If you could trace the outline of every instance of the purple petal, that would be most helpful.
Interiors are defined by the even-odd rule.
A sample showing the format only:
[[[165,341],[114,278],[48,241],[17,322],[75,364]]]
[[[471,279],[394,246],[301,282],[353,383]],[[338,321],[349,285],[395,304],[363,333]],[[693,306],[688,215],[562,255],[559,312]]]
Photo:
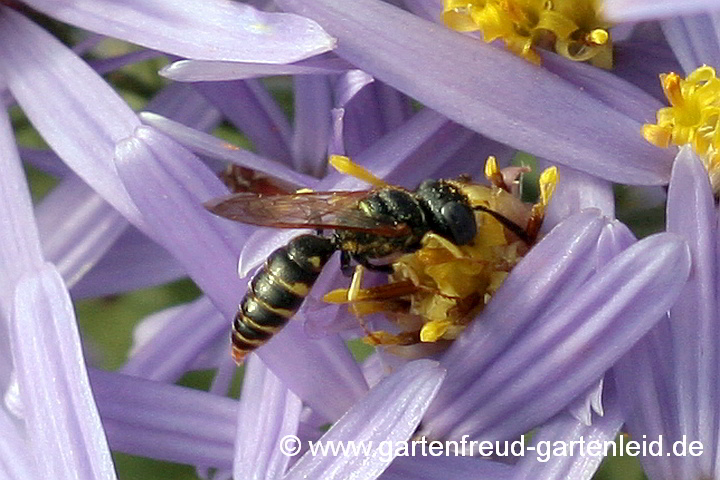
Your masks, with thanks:
[[[0,307],[6,316],[11,304],[11,295],[17,281],[24,273],[38,268],[43,262],[38,232],[35,224],[29,191],[18,153],[7,113],[4,109],[0,115],[0,163],[3,173],[0,178],[0,269],[2,273],[0,283]]]
[[[27,0],[27,4],[48,15],[81,28],[180,56],[201,60],[229,60],[274,63],[292,62],[330,50],[334,45],[334,40],[312,21],[295,15],[262,12],[241,3],[214,0],[185,4],[164,0],[131,0],[118,3],[111,0],[76,0],[70,3],[60,3],[50,0]]]
[[[55,264],[70,288],[102,257],[129,225],[123,216],[106,202],[93,190],[78,177],[70,174],[49,194],[45,197],[36,210],[39,231],[43,241],[43,250],[47,259]]]
[[[129,53],[112,57],[89,61],[89,65],[99,74],[104,75],[113,72],[129,65],[153,59],[158,59],[163,60],[167,57],[160,52],[150,50],[141,50],[137,51],[133,51]],[[80,54],[74,47],[73,51]]]
[[[13,354],[22,401],[26,427],[41,477],[59,479],[115,479],[115,473],[107,442],[90,387],[71,301],[59,274],[49,263],[36,274],[24,276],[16,291],[11,331]]]
[[[613,258],[636,242],[637,240],[631,230],[624,224],[616,220],[607,224],[603,229],[598,240],[596,255],[596,269],[599,269],[607,264]]]
[[[594,412],[601,416],[603,415],[602,395],[604,384],[604,376],[586,391],[578,396],[567,408],[567,412],[571,415],[579,422],[587,426],[592,425],[592,413]]]
[[[292,468],[283,479],[288,480],[313,478],[334,479],[360,478],[371,480],[378,477],[388,466],[395,455],[395,451],[386,453],[379,448],[382,441],[394,446],[398,442],[407,441],[415,430],[444,377],[444,370],[438,367],[436,362],[425,360],[419,360],[407,364],[392,375],[383,380],[347,412],[319,441],[327,444],[331,442],[363,442],[367,445],[374,445],[373,453],[369,456],[360,455],[356,456],[330,456],[305,454]]]
[[[300,312],[265,346],[257,352],[263,361],[282,381],[317,413],[327,421],[334,421],[341,416],[367,392],[367,385],[358,364],[354,360],[343,339],[338,335],[328,335],[319,339],[309,337],[303,327],[306,318],[304,313]]]
[[[510,465],[483,458],[464,456],[443,456],[435,457],[418,455],[406,457],[397,457],[384,473],[380,476],[380,480],[435,480],[446,477],[451,474],[453,480],[468,480],[489,479],[498,480],[515,479],[513,471]]]
[[[611,183],[607,181],[589,175],[569,167],[559,166],[558,171],[558,183],[545,216],[543,223],[544,230],[548,230],[564,219],[586,208],[598,208],[605,216],[614,217],[615,212],[614,197]]]
[[[718,279],[715,251],[717,239],[715,202],[706,171],[702,163],[688,145],[681,148],[675,162],[668,193],[667,220],[667,230],[687,238],[693,261],[693,269],[687,284],[670,312],[673,343],[674,378],[682,399],[678,402],[681,431],[689,439],[702,441],[705,448],[711,449],[717,438],[718,373],[720,334],[717,323],[717,307],[716,291]],[[711,473],[712,456],[704,455],[699,457],[688,457],[684,463],[697,463],[694,471]]]
[[[281,7],[314,19],[339,40],[335,53],[363,70],[463,125],[496,140],[534,154],[614,181],[642,184],[662,184],[668,181],[672,153],[650,145],[639,134],[643,119],[651,118],[660,103],[613,75],[590,68],[557,61],[556,73],[568,73],[562,78],[511,54],[429,22],[379,0],[277,0]],[[590,94],[575,84],[575,80],[592,89]],[[621,104],[614,100],[620,91],[624,100]]]
[[[135,228],[131,227],[124,233],[90,272],[84,275],[72,289],[73,298],[85,298],[119,294],[134,290],[160,285],[187,276],[187,272],[167,250],[151,240]]]
[[[676,392],[672,383],[672,373],[668,352],[672,352],[670,328],[667,319],[663,319],[650,333],[643,338],[612,367],[622,407],[626,417],[627,427],[633,438],[646,438],[650,440],[664,439],[664,452],[660,455],[639,456],[648,478],[660,480],[670,480],[685,477],[681,470],[687,462],[670,455],[670,447],[667,443],[679,438],[679,422]]]
[[[229,327],[228,322],[206,298],[202,298],[190,304],[173,308],[161,313],[160,326],[153,329],[153,333],[142,339],[140,345],[136,344],[127,362],[120,370],[125,374],[139,376],[147,379],[171,383],[176,381],[190,369],[190,365],[206,350],[220,339],[227,341]],[[157,314],[145,319],[146,322],[157,322]]]
[[[470,325],[463,336],[457,339],[442,359],[442,363],[448,370],[449,380],[438,394],[438,406],[445,401],[449,401],[465,389],[467,380],[461,372],[469,368],[480,372],[508,347],[518,333],[525,329],[555,301],[572,297],[575,290],[584,283],[594,270],[596,266],[586,260],[594,254],[598,238],[605,224],[596,211],[585,211],[570,218],[560,224],[541,240],[513,270],[482,313],[481,320]],[[431,413],[435,412],[433,405]]]
[[[54,151],[45,149],[40,149],[20,148],[20,155],[23,161],[44,172],[55,177],[63,177],[69,174],[71,171],[62,161]]]
[[[344,60],[334,56],[320,56],[288,64],[248,63],[193,60],[183,60],[175,62],[161,69],[159,73],[163,76],[176,81],[198,82],[209,81],[236,80],[277,75],[319,75],[341,73],[354,67]]]
[[[140,210],[151,231],[152,238],[172,252],[183,264],[194,281],[202,288],[225,315],[232,316],[236,307],[234,296],[240,289],[240,283],[234,270],[234,256],[231,244],[242,240],[242,229],[233,229],[233,225],[213,217],[204,209],[202,202],[227,193],[226,187],[190,153],[150,127],[139,127],[133,136],[124,140],[118,144],[116,156],[117,167],[125,186]]]
[[[210,131],[218,126],[223,118],[219,110],[209,103],[204,96],[199,93],[191,85],[176,83],[171,83],[155,95],[145,107],[147,111],[163,116],[192,128],[205,132]]]
[[[603,5],[603,12],[607,19],[614,22],[648,20],[673,16],[714,10],[718,10],[718,5],[716,0],[687,0],[680,2],[673,0],[604,0]]]
[[[113,449],[125,453],[179,463],[208,465],[218,468],[231,468],[237,406],[237,401],[188,388],[160,383],[100,370],[90,370],[93,390],[107,433],[109,442]]]
[[[436,0],[405,0],[404,4],[407,9],[417,15],[428,20],[437,22],[441,21],[443,8],[442,3]]]
[[[46,141],[75,172],[135,225],[141,225],[139,214],[121,184],[112,161],[116,142],[131,135],[140,122],[123,100],[93,70],[71,51],[46,32],[15,11],[4,7],[0,12],[0,70],[7,81],[11,92],[30,120]],[[57,119],[62,119],[61,129]]]
[[[567,479],[590,480],[604,458],[604,445],[614,440],[624,421],[615,393],[606,391],[610,398],[606,400],[607,412],[602,418],[596,418],[590,426],[580,422],[566,414],[561,414],[539,429],[532,437],[532,443],[535,448],[534,452],[530,451],[521,459],[515,470],[514,480],[532,479],[561,480]],[[560,444],[573,445],[572,455],[555,456],[551,448]],[[601,448],[593,447],[593,453],[588,449],[594,444]]]
[[[266,174],[276,179],[295,185],[299,188],[303,187],[312,188],[317,181],[314,177],[297,172],[274,160],[261,157],[249,151],[236,147],[232,147],[226,142],[216,137],[191,128],[156,114],[146,112],[139,115],[143,122],[154,127],[170,136],[179,143],[197,154],[220,159]]]
[[[16,480],[37,478],[38,474],[34,468],[33,449],[28,444],[25,434],[16,419],[12,417],[6,410],[0,408],[0,429],[3,433],[0,437],[0,473],[4,478]]]
[[[290,457],[281,453],[279,446],[284,436],[296,434],[302,408],[301,400],[285,387],[273,373],[267,369],[256,355],[251,355],[246,363],[242,394],[238,411],[236,450],[234,465],[234,478],[243,479],[281,479],[288,465]]]
[[[293,164],[294,170],[318,177],[323,176],[327,168],[328,143],[330,138],[331,124],[332,92],[329,78],[325,76],[316,76],[308,77],[298,76],[293,79],[294,89],[294,128],[292,142]]]
[[[706,14],[693,15],[669,19],[662,22],[662,29],[675,55],[678,59],[687,75],[697,68],[703,65],[720,65],[720,47],[718,40],[717,14],[713,16]]]
[[[289,164],[292,158],[291,149],[291,127],[284,113],[261,82],[252,79],[244,81],[210,82],[198,82],[193,86],[223,113],[225,117],[252,141],[258,153],[272,159]]]
[[[480,435],[484,438],[504,438],[527,431],[556,412],[589,386],[644,334],[650,329],[677,298],[689,272],[689,254],[686,244],[673,234],[659,234],[643,240],[622,252],[574,293],[572,300],[555,303],[515,340],[495,361],[486,372],[480,372],[473,385],[444,405],[443,413],[426,424],[431,432],[441,436],[459,437],[463,434]],[[617,285],[624,285],[618,292]]]

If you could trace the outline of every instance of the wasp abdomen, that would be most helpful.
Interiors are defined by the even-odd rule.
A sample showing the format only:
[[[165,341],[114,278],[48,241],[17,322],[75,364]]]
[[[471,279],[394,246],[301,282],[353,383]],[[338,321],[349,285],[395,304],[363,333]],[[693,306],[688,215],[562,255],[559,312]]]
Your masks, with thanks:
[[[281,329],[299,308],[328,260],[336,248],[331,240],[315,235],[302,235],[291,240],[287,245],[276,250],[269,256],[264,266],[254,277],[245,296],[241,302],[233,322],[232,341],[232,355],[237,363],[241,363],[246,355],[268,341],[272,335]]]

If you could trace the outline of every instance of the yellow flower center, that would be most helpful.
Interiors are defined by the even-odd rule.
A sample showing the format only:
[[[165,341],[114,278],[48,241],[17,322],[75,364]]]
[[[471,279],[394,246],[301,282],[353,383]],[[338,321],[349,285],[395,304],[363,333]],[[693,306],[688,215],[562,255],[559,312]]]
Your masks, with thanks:
[[[716,77],[715,70],[708,66],[702,66],[691,73],[684,79],[675,73],[661,74],[660,79],[670,106],[660,109],[656,114],[656,124],[644,124],[642,132],[646,140],[655,145],[664,148],[671,145],[681,146],[689,143],[703,161],[708,172],[716,197],[720,191],[720,135],[718,127],[720,120],[720,80]]]
[[[484,211],[476,211],[477,233],[471,244],[459,246],[434,233],[425,234],[420,250],[400,256],[392,263],[393,271],[386,284],[362,289],[360,276],[356,277],[350,288],[336,290],[325,295],[325,301],[336,303],[349,303],[351,311],[359,318],[376,313],[383,313],[397,324],[401,333],[395,334],[383,331],[368,331],[367,342],[377,345],[404,345],[455,339],[484,307],[509,273],[531,246],[507,229],[498,218]],[[526,204],[512,194],[494,158],[489,158],[484,172],[493,185],[489,186],[472,183],[464,179],[455,181],[473,206],[481,206],[495,212],[524,230],[530,238],[535,238],[557,180],[557,172],[554,167],[547,170],[540,176],[540,198],[536,204]]]
[[[588,61],[597,66],[608,69],[612,67],[612,44],[609,32],[610,24],[602,19],[599,13],[599,0],[444,0],[443,20],[452,29],[464,32],[471,31],[480,31],[487,43],[501,38],[511,51],[536,64],[540,64],[540,58],[534,49],[538,47],[549,49],[567,58],[577,61]]]

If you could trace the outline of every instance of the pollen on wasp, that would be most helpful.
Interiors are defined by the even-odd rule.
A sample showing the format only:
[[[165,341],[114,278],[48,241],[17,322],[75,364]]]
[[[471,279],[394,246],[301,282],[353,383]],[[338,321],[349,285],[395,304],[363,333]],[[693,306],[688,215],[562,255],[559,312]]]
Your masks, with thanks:
[[[367,288],[360,286],[362,279],[355,277],[350,289],[338,289],[326,295],[324,300],[335,303],[348,303],[350,311],[360,319],[376,313],[382,313],[396,325],[399,332],[373,331],[366,326],[367,342],[376,345],[401,345],[426,344],[455,339],[486,305],[512,269],[528,251],[537,237],[546,206],[550,200],[557,180],[556,168],[547,169],[539,178],[541,197],[536,204],[526,204],[519,199],[512,174],[500,170],[491,156],[486,165],[485,173],[492,186],[464,181],[462,190],[476,209],[477,232],[473,241],[465,245],[457,245],[438,235],[429,232],[422,240],[422,247],[414,252],[403,254],[392,262],[393,273],[389,276],[387,283]],[[528,169],[512,167],[511,171],[517,176]],[[521,232],[508,226],[519,226]]]
[[[502,38],[509,50],[536,64],[540,64],[540,58],[535,49],[539,47],[554,51],[567,58],[577,61],[588,61],[596,66],[608,69],[612,67],[612,44],[609,32],[610,24],[603,20],[599,12],[599,0],[444,0],[443,20],[452,29],[465,32],[480,31],[486,43]]]
[[[705,65],[692,72],[684,79],[676,73],[661,74],[660,78],[664,92],[670,106],[656,111],[656,124],[645,124],[642,131],[644,138],[654,145],[665,148],[671,145],[680,146],[689,144],[702,160],[708,172],[712,186],[716,196],[720,193],[720,135],[719,131],[720,113],[720,82],[713,68]]]

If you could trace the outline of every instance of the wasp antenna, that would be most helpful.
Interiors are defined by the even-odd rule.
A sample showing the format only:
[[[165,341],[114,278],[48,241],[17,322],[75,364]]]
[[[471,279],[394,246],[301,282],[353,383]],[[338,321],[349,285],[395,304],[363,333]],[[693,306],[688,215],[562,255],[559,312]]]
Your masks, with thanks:
[[[482,205],[473,206],[473,210],[479,210],[489,214],[514,234],[521,240],[529,246],[534,243],[534,238],[524,229],[511,220],[499,213]]]

